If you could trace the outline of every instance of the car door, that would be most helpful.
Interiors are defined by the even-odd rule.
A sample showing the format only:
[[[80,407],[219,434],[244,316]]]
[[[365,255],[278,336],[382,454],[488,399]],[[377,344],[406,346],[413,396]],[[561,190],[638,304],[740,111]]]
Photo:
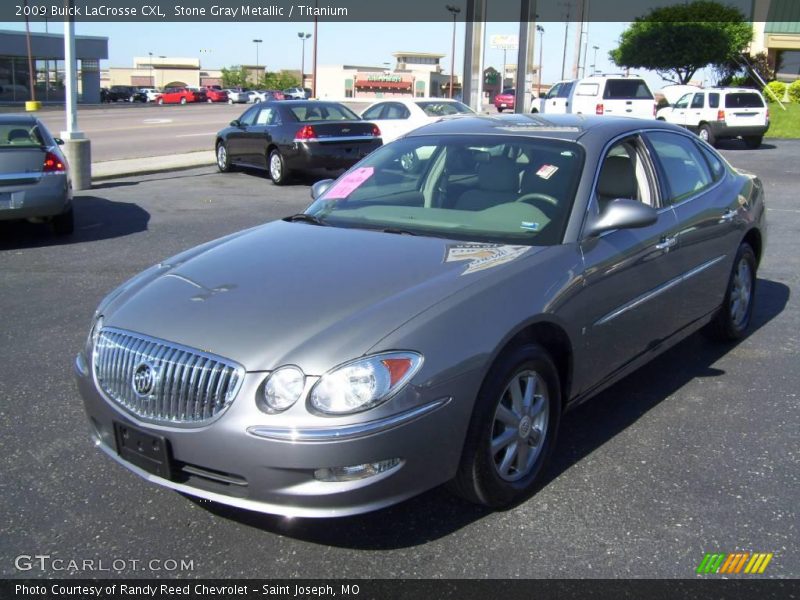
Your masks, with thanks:
[[[687,112],[692,94],[688,93],[683,96],[676,102],[671,111],[667,112],[665,117],[666,121],[678,125],[685,126],[686,124]]]
[[[588,357],[586,367],[588,372],[583,391],[603,381],[671,335],[679,325],[674,309],[677,298],[674,287],[680,276],[681,266],[675,254],[678,221],[671,207],[661,205],[655,172],[648,149],[641,136],[636,135],[617,142],[607,151],[598,171],[589,210],[601,216],[608,203],[617,198],[633,199],[652,206],[657,212],[657,221],[650,226],[614,230],[583,239],[580,244],[584,262],[584,287],[578,312],[582,317],[583,344]]]
[[[703,116],[706,94],[701,92],[702,93],[695,93],[687,110],[684,122],[684,126],[693,131],[697,130],[701,121],[703,120]]]
[[[245,131],[247,152],[250,164],[263,168],[267,168],[267,149],[273,137],[273,132],[275,128],[279,123],[278,112],[277,108],[271,103],[262,103],[257,109],[253,123],[247,126]]]
[[[692,136],[668,131],[651,131],[646,134],[656,161],[662,185],[662,197],[664,204],[672,207],[679,222],[678,245],[673,255],[680,259],[683,278],[680,288],[681,300],[674,308],[685,325],[713,311],[721,304],[734,257],[741,235],[737,218],[739,209],[738,192],[731,184],[725,164],[712,149]]]
[[[237,125],[232,125],[227,137],[227,147],[230,158],[233,162],[250,164],[249,150],[247,140],[247,127],[254,123],[260,107],[254,106],[245,111],[239,118]]]

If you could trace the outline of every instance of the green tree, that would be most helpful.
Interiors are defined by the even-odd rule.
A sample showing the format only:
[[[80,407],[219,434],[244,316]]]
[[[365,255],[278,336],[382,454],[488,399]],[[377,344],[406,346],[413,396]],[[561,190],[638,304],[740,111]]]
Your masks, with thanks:
[[[229,68],[224,68],[221,70],[222,76],[222,87],[226,88],[249,87],[249,72],[244,66],[235,65]]]
[[[666,80],[682,84],[688,83],[697,71],[709,65],[722,65],[741,53],[752,39],[752,26],[738,9],[709,0],[697,0],[691,3],[673,5],[654,9],[644,16],[636,19],[621,35],[619,47],[609,53],[611,60],[618,66],[653,70]]]

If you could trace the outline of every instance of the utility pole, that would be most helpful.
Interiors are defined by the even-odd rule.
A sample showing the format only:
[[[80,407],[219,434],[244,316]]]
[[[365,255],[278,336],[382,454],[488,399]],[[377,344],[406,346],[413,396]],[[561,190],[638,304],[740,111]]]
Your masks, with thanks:
[[[578,28],[576,32],[575,43],[575,53],[573,62],[572,77],[573,79],[577,79],[579,75],[581,61],[582,47],[582,43],[584,32],[585,18],[585,8],[586,0],[579,0],[578,8],[577,21]]]
[[[449,87],[449,97],[452,99],[454,95],[454,77],[455,55],[456,22],[457,16],[461,11],[460,7],[448,4],[446,8],[453,16],[453,26],[451,50],[451,63]]]
[[[303,88],[305,87],[305,75],[304,71],[305,51],[305,42],[311,37],[311,33],[302,32],[298,32],[298,36],[301,41],[302,45],[301,59],[300,82],[300,87]]]
[[[570,4],[571,3],[567,2],[566,7],[566,13],[565,28],[563,50],[561,77],[562,80],[565,79],[566,73],[566,62],[567,46],[569,25],[570,13]]]
[[[91,188],[91,156],[90,141],[78,127],[77,102],[77,62],[75,50],[75,23],[74,16],[69,16],[64,23],[64,36],[65,96],[66,130],[61,132],[61,137],[65,142],[63,149],[70,169],[73,189],[77,191]],[[74,0],[66,0],[67,7],[71,9],[74,5]]]
[[[314,18],[313,37],[313,44],[312,87],[312,98],[317,98],[317,69],[318,47],[318,18],[315,14]],[[315,4],[315,7],[318,6],[318,0]]]

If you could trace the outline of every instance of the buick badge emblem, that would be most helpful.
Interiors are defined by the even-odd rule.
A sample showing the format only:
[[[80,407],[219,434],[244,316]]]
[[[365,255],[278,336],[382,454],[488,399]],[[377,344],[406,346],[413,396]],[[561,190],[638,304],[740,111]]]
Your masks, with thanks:
[[[140,397],[147,397],[155,390],[157,379],[157,372],[154,366],[147,362],[140,362],[135,368],[133,373],[132,384],[133,390],[136,395]]]

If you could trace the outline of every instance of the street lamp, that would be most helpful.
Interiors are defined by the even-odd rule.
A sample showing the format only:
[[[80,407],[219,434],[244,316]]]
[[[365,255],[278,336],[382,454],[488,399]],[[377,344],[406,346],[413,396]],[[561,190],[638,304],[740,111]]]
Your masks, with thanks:
[[[592,75],[593,75],[598,72],[597,71],[596,64],[597,51],[599,50],[599,46],[597,45],[593,45],[594,54],[593,55],[593,66],[592,64],[593,70]]]
[[[543,56],[543,36],[546,30],[540,25],[536,25],[536,31],[540,34],[539,49],[539,60],[537,90],[537,102],[539,97],[541,97],[542,74],[543,62],[542,64]]]
[[[300,82],[300,87],[303,88],[305,87],[304,67],[304,60],[305,52],[304,50],[305,46],[305,42],[311,37],[311,33],[299,32],[297,34],[300,39],[302,43],[301,63]]]
[[[153,76],[153,53],[148,51],[149,59],[150,83],[150,87],[155,87],[155,82]]]
[[[261,39],[254,39],[252,40],[256,47],[256,80],[255,87],[258,88],[260,79],[259,74],[259,45],[264,41]]]
[[[451,52],[451,69],[449,87],[449,97],[452,99],[454,95],[453,91],[454,83],[454,70],[455,50],[456,22],[457,16],[461,11],[460,7],[448,4],[446,8],[453,16],[453,28]]]

